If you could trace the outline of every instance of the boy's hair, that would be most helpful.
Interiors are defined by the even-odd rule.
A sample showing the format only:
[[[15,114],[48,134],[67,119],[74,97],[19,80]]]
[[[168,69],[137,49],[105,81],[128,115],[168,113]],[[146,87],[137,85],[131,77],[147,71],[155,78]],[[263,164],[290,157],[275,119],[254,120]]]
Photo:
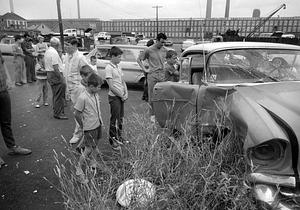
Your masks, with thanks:
[[[14,36],[15,41],[19,40],[23,37],[22,36],[17,34],[17,35]]]
[[[167,58],[172,58],[173,55],[177,56],[177,52],[174,50],[168,50],[166,54],[166,58],[169,59]]]
[[[88,76],[87,80],[87,84],[88,86],[93,85],[91,86],[98,87],[100,84],[100,87],[103,83],[103,79],[102,81],[101,77],[94,73],[92,73]]]
[[[37,57],[38,62],[39,61],[43,59],[44,57],[44,55],[42,54],[38,54]]]
[[[91,60],[96,59],[96,55],[95,57],[94,55],[90,57],[90,61],[93,61]]]
[[[119,47],[113,46],[110,51],[110,56],[115,56],[115,57],[123,54],[123,52]]]
[[[80,70],[80,75],[87,77],[87,76],[93,72],[92,68],[88,65],[84,65]]]
[[[71,40],[70,43],[72,46],[75,45],[78,47],[79,45],[79,41],[75,38]]]
[[[167,38],[167,37],[164,33],[160,33],[158,34],[157,35],[156,40],[160,41],[158,40],[162,39],[166,40]]]
[[[151,39],[147,42],[146,46],[149,47],[153,45],[154,44],[154,40],[152,39]]]

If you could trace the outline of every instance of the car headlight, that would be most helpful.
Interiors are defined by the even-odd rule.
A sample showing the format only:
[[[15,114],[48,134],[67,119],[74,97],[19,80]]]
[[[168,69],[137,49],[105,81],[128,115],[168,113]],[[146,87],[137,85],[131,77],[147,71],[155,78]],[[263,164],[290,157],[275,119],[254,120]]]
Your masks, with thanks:
[[[259,164],[260,165],[269,165],[278,161],[284,156],[284,152],[286,147],[286,142],[280,139],[275,139],[263,143],[256,146],[248,150],[248,157],[252,162],[255,165]]]

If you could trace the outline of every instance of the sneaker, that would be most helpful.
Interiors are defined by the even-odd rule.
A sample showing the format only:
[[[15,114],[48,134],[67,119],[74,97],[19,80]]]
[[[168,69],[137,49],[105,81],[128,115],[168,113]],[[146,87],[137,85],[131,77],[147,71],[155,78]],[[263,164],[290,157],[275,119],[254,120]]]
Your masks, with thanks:
[[[41,105],[37,104],[36,103],[35,108],[40,108],[40,106]]]
[[[0,157],[0,169],[5,166],[7,166],[7,165],[4,160]]]
[[[114,143],[114,144],[111,145],[113,150],[118,151],[122,150],[121,149],[121,146]]]
[[[152,115],[150,117],[150,122],[154,124],[155,122],[155,117],[156,116]]]
[[[81,138],[77,137],[78,136],[73,136],[69,142],[71,144],[75,144],[79,142]]]
[[[44,105],[45,106],[49,106],[49,103],[45,102]]]
[[[28,155],[32,153],[32,151],[28,149],[20,147],[21,146],[15,146],[11,148],[9,148],[10,152],[7,154],[12,155]]]

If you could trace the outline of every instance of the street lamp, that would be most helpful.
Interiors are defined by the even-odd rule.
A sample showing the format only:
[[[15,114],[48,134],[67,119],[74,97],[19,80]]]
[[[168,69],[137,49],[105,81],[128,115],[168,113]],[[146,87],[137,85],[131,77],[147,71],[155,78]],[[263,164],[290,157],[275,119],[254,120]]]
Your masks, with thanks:
[[[159,32],[158,27],[158,9],[163,7],[161,6],[156,5],[156,6],[151,7],[156,9],[156,27],[157,35],[159,33],[158,30]]]

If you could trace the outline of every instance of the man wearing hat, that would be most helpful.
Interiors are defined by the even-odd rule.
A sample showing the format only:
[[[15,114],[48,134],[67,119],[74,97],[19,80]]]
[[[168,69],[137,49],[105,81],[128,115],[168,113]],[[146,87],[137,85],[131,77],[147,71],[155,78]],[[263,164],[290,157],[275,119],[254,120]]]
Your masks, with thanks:
[[[48,48],[47,44],[44,42],[44,37],[40,35],[37,36],[38,42],[36,45],[36,53],[39,54],[43,54],[43,56],[45,52]]]

